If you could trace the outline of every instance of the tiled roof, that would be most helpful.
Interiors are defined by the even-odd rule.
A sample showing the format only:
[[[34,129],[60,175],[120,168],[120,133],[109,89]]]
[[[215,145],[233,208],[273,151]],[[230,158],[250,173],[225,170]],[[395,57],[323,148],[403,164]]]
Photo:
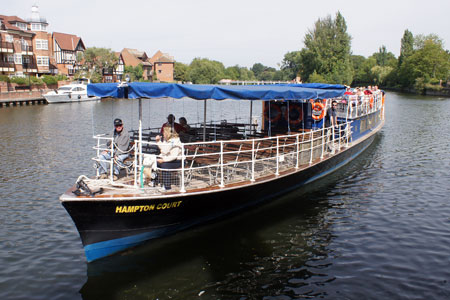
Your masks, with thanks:
[[[131,66],[135,67],[141,64],[145,66],[150,66],[152,65],[144,51],[139,51],[135,49],[125,48],[124,48],[121,53],[125,65]]]
[[[10,16],[0,15],[0,19],[4,25],[6,29],[14,30],[23,31],[23,30],[12,24],[18,22],[19,22],[27,24],[28,23],[24,20],[16,16]]]
[[[153,64],[158,62],[159,63],[172,63],[174,62],[174,58],[168,54],[166,53],[162,53],[162,52],[158,50],[153,56],[150,60]]]
[[[74,35],[54,32],[53,37],[61,48],[61,49],[66,50],[75,51],[77,46],[80,40],[84,47],[84,45],[80,37],[78,37]]]

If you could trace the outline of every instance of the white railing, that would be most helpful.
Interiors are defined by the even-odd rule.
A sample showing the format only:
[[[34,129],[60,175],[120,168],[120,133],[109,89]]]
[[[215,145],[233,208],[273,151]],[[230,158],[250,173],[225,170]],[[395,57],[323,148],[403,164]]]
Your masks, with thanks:
[[[364,95],[360,96],[354,95],[347,95],[342,99],[345,99],[347,103],[342,105],[342,101],[339,105],[338,103],[338,116],[344,118],[358,118],[365,115],[375,112],[381,109],[382,103],[382,96],[381,92],[370,95]]]
[[[336,128],[323,128],[299,133],[254,139],[213,141],[186,143],[182,144],[181,168],[175,169],[165,169],[157,168],[156,173],[161,185],[163,176],[169,176],[172,185],[180,192],[184,192],[188,189],[206,188],[216,186],[220,188],[233,183],[247,181],[251,182],[263,177],[272,175],[277,176],[288,170],[305,168],[324,159],[348,147],[351,137],[351,122],[339,124]],[[133,186],[147,189],[142,180],[141,171],[143,166],[139,164],[140,158],[138,151],[133,151],[133,159],[134,175]],[[96,135],[97,144],[94,148],[97,152],[97,157],[93,158],[96,162],[100,162],[99,156],[103,150],[109,150],[114,156],[114,146],[107,147],[104,142],[113,140],[102,135]],[[113,166],[115,162],[113,158],[107,161],[110,165],[110,181],[117,185],[128,185],[113,180]],[[158,145],[154,142],[142,142],[142,148],[136,140],[133,149],[143,149],[149,145]]]

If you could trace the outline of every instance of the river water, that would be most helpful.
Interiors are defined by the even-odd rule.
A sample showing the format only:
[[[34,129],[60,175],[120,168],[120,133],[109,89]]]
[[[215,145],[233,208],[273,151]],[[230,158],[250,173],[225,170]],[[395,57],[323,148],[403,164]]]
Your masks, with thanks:
[[[105,100],[101,102],[0,108],[0,299],[275,299],[314,298],[337,299],[450,299],[450,287],[450,99],[388,93],[386,103],[386,124],[371,146],[356,160],[327,177],[255,209],[213,224],[195,228],[87,265],[76,228],[57,198],[82,174],[92,175],[93,133],[108,132],[115,117],[120,116],[128,128],[137,126],[137,100]],[[145,127],[161,125],[168,112],[187,116],[190,122],[202,121],[203,101],[144,101]],[[224,119],[236,114],[248,115],[249,108],[246,104],[226,103],[208,106],[208,113],[216,119]],[[255,114],[262,110],[259,104],[252,108]]]

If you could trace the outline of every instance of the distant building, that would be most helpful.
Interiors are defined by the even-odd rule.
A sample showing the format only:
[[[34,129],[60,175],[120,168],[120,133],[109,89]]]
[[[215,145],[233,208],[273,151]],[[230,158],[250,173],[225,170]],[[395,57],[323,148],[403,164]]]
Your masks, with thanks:
[[[146,53],[146,52],[128,48],[124,48],[121,52],[123,62],[125,66],[131,66],[135,67],[142,63],[143,71],[143,80],[157,80],[163,82],[173,82],[174,74],[173,76],[174,68],[174,58],[168,54],[157,51],[150,59]]]
[[[85,47],[80,37],[74,35],[56,32],[52,34],[47,32],[48,23],[45,17],[41,16],[37,5],[33,5],[31,11],[31,16],[25,20],[15,16],[8,16],[0,15],[0,74],[15,76],[22,76],[29,75],[38,76],[46,74],[56,74],[73,75],[79,67],[77,60],[77,54],[85,51]]]
[[[53,52],[55,60],[59,73],[64,74],[71,76],[79,69],[80,65],[77,60],[78,55],[83,54],[86,49],[83,42],[81,38],[74,35],[62,33],[55,32],[52,34],[53,46]]]
[[[156,80],[163,82],[173,82],[174,80],[174,64],[175,62],[173,57],[166,53],[162,53],[161,51],[157,51],[154,55],[150,60],[153,66],[153,71],[156,76]]]
[[[115,52],[114,54],[118,59],[118,63],[116,67],[106,68],[104,68],[102,72],[103,78],[103,82],[108,82],[106,83],[115,82],[119,82],[123,80],[124,66],[124,61],[121,53],[119,52]]]
[[[0,15],[0,74],[15,76],[23,76],[26,74],[37,74],[37,69],[36,62],[34,58],[33,48],[32,44],[35,33],[28,30],[28,23],[24,20],[16,16],[8,16]]]
[[[143,79],[146,80],[152,80],[153,71],[152,68],[152,64],[149,60],[148,56],[147,55],[144,51],[140,51],[136,49],[124,48],[121,52],[122,59],[125,66],[130,66],[135,67],[139,65],[140,64],[142,64],[143,70]]]

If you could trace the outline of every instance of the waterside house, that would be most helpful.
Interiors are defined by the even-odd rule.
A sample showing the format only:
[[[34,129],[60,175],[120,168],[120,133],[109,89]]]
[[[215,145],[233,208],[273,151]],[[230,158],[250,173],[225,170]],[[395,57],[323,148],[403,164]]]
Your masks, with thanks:
[[[80,37],[71,34],[59,33],[56,32],[52,34],[47,32],[48,24],[46,18],[41,16],[37,5],[33,5],[31,11],[31,16],[25,20],[15,16],[10,16],[0,15],[0,74],[12,76],[40,76],[46,74],[54,74],[73,75],[79,66],[76,58],[79,52],[85,52],[85,47]]]

